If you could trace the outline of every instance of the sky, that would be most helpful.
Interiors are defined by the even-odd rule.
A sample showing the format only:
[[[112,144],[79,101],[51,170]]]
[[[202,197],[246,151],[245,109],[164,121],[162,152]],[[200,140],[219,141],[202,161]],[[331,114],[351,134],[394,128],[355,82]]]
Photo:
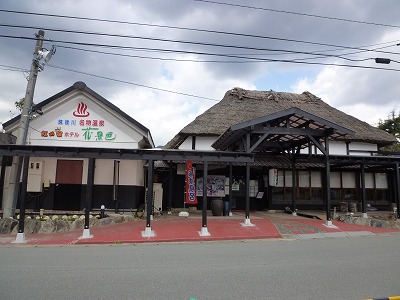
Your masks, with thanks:
[[[43,47],[49,50],[55,45],[56,53],[38,76],[35,88],[34,103],[38,103],[81,81],[150,130],[155,145],[164,145],[197,116],[222,99],[227,91],[235,87],[254,90],[301,93],[307,90],[330,105],[374,126],[389,116],[391,111],[400,112],[400,56],[400,22],[398,16],[400,2],[396,0],[279,0],[250,0],[246,1],[232,0],[115,0],[111,1],[97,0],[48,0],[0,1],[0,122],[5,122],[17,114],[14,102],[24,97],[35,45],[35,34],[42,28],[46,33]],[[376,57],[391,59],[391,64],[376,64]]]

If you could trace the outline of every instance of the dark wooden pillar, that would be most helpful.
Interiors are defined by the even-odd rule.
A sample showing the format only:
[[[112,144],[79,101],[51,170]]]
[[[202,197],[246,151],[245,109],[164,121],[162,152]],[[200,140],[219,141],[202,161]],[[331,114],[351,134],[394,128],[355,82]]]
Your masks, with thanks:
[[[365,178],[365,166],[363,162],[361,165],[361,191],[362,211],[363,217],[366,217],[366,212],[367,214],[366,207],[366,195]]]
[[[170,213],[172,204],[172,198],[173,180],[173,176],[174,174],[173,169],[174,171],[173,166],[171,162],[169,165],[169,172],[168,189],[168,194],[167,205],[167,209],[168,213]]]
[[[85,220],[85,222],[84,228],[88,230],[90,226],[89,223],[89,214],[91,210],[92,203],[93,197],[94,175],[95,169],[95,158],[89,158],[88,171],[87,177],[86,196]]]
[[[231,210],[232,204],[233,201],[231,200],[233,199],[232,195],[232,191],[233,175],[233,168],[232,163],[229,163],[229,210],[228,214]]]
[[[147,183],[148,187],[147,188],[147,192],[146,215],[146,227],[151,227],[151,215],[152,211],[153,193],[153,175],[154,161],[153,159],[149,159],[148,164]]]
[[[249,188],[250,182],[250,163],[246,163],[246,206],[245,219],[249,219],[250,207],[250,186]]]
[[[207,223],[207,182],[208,166],[208,162],[204,160],[203,165],[203,194],[202,213],[202,228],[201,226],[200,236],[208,236],[212,235],[208,232]]]
[[[30,157],[27,156],[19,159],[21,160],[23,159],[22,179],[22,183],[21,192],[19,195],[20,205],[20,214],[18,228],[18,233],[24,233],[25,213],[25,202],[27,186],[27,182],[29,165],[29,161]],[[19,179],[18,182],[19,184]]]
[[[296,164],[295,159],[296,158],[292,157],[292,214],[296,214]]]
[[[2,203],[3,197],[4,185],[5,177],[5,173],[8,157],[4,155],[2,157],[1,167],[0,180],[0,203]]]
[[[400,220],[400,180],[399,167],[399,163],[396,163],[395,166],[395,195],[397,207],[397,218],[399,218]]]
[[[202,227],[205,228],[207,227],[207,181],[208,165],[207,161],[204,161],[203,166],[203,196],[202,215]]]
[[[326,159],[325,163],[326,167],[325,185],[326,205],[326,217],[327,225],[332,225],[331,208],[331,203],[330,182],[330,170],[329,149],[329,138],[325,136],[325,153]]]

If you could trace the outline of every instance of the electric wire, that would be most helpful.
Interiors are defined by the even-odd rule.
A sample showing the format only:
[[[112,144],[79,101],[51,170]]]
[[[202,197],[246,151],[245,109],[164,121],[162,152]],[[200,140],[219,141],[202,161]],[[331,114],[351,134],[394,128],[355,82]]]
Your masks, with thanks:
[[[156,49],[161,51],[177,53],[194,54],[212,56],[219,56],[232,58],[253,60],[259,62],[271,62],[294,63],[299,64],[316,65],[329,66],[348,67],[352,68],[373,69],[379,70],[396,71],[400,71],[399,69],[385,68],[379,67],[363,66],[357,65],[339,64],[331,63],[313,62],[309,62],[293,60],[281,59],[258,58],[249,57],[245,57],[234,55],[221,54],[217,53],[213,53],[194,51],[173,50],[161,49]],[[156,48],[150,48],[153,50]]]
[[[288,14],[303,16],[317,18],[326,19],[338,21],[350,22],[355,23],[369,25],[389,27],[396,28],[400,28],[400,26],[394,25],[386,24],[371,22],[355,20],[348,19],[335,17],[324,16],[312,14],[302,13],[290,11],[281,10],[266,8],[250,6],[246,5],[234,4],[230,3],[213,1],[207,0],[195,0],[193,1],[221,5],[250,9],[274,12]]]
[[[237,55],[231,55],[193,51],[182,51],[167,49],[163,49],[139,47],[132,47],[102,44],[72,42],[68,41],[56,41],[48,40],[46,41],[67,44],[72,44],[84,46],[100,47],[104,47],[122,50],[133,50],[165,52],[227,57],[232,58],[246,60],[244,61],[208,61],[204,60],[198,62],[222,62],[226,63],[249,62],[272,62],[299,63],[315,65],[322,65],[372,69],[398,71],[397,69],[374,67],[339,64],[305,62],[300,60],[317,59],[323,57],[333,57],[358,62],[372,59],[373,58],[353,59],[347,58],[342,55],[328,55],[315,52],[296,51],[280,49],[273,49],[206,43],[155,38],[113,34],[60,29],[53,29],[47,28],[48,31],[55,31],[67,33],[73,33],[103,36],[140,39],[165,42],[180,43],[208,46],[234,48],[260,51],[279,52],[294,54],[313,55],[318,57],[306,58],[302,58],[291,60],[256,58]],[[303,43],[333,47],[340,49],[350,49],[368,52],[372,51],[377,52],[376,49],[366,49],[355,47],[350,47],[328,44],[303,41],[297,40],[263,36],[238,33],[181,27],[121,21],[79,17],[13,11],[0,9],[0,12],[16,13],[33,15],[66,18],[115,23],[155,27],[213,33],[234,35],[258,38],[274,39],[291,42]],[[95,77],[157,90],[172,93],[214,101],[219,101],[219,100],[162,89],[107,77],[57,66],[49,65],[51,67]],[[157,58],[141,56],[137,56],[86,49],[58,45],[58,47],[62,47],[82,51],[94,52],[103,54],[125,56],[140,58],[179,61],[198,61],[196,60],[186,60]],[[26,28],[37,28],[32,26],[11,25],[7,24],[0,24],[0,26]],[[0,37],[28,39],[37,39],[33,38],[0,35]],[[24,69],[11,67],[9,71],[20,71]],[[197,0],[201,2],[208,2],[218,4],[229,4],[217,2]],[[399,54],[394,52],[380,51],[380,53],[391,54]],[[392,47],[393,45],[382,47],[383,48]],[[349,53],[343,55],[356,54],[354,53]],[[383,25],[381,24],[371,24],[369,25]],[[394,59],[390,61],[398,63]],[[249,9],[255,7],[245,7]],[[294,12],[285,12],[289,14]],[[333,50],[324,50],[327,51],[335,51]],[[323,49],[318,52],[323,52]],[[275,54],[280,55],[281,53]]]
[[[147,50],[164,52],[173,53],[179,53],[192,54],[212,56],[219,56],[224,57],[244,59],[261,61],[290,62],[299,63],[295,60],[282,60],[274,59],[258,58],[242,56],[235,55],[205,52],[195,51],[190,51],[167,49],[157,48],[137,47],[116,45],[95,43],[79,42],[66,41],[58,40],[50,40],[48,39],[44,41],[65,44],[71,44],[83,46],[89,46],[107,48],[117,49],[122,50]],[[310,55],[315,55],[309,52],[288,50],[283,50],[263,48],[251,48],[259,51],[286,51],[289,53],[303,54]],[[32,37],[27,37],[4,35],[0,35],[0,37],[6,38],[36,40],[36,38]],[[353,60],[347,58],[336,56],[338,55],[322,55],[325,57],[335,57],[344,59],[349,60]],[[398,53],[383,51],[375,51],[378,53],[392,54],[396,54]],[[328,65],[330,64],[317,63],[323,65]],[[308,64],[318,64],[316,63],[310,63]],[[233,47],[228,45],[227,47]],[[344,65],[338,65],[341,66],[346,66]]]
[[[33,12],[29,12],[10,10],[5,10],[1,9],[0,12],[23,14],[38,16],[56,17],[63,18],[69,18],[74,19],[94,21],[105,22],[110,22],[114,23],[154,27],[194,31],[215,33],[226,34],[238,35],[243,36],[274,39],[286,41],[306,43],[331,46],[333,47],[340,48],[348,49],[354,47],[349,47],[334,45],[295,40],[272,37],[244,34],[229,32],[218,31],[199,29],[184,27],[173,26],[152,24],[141,23],[135,22],[131,22],[93,18],[70,16],[65,15],[37,13]],[[380,48],[372,49],[360,49],[362,47],[356,47],[361,51],[347,54],[343,54],[338,58],[344,59],[351,60],[342,56],[347,55],[354,54],[367,51],[375,51]],[[263,10],[269,10],[279,12],[291,13],[295,14],[306,15],[306,14],[268,9]],[[218,4],[230,5],[231,4],[213,1],[202,1],[207,2]],[[236,6],[257,9],[256,7],[252,7],[241,5],[234,5]],[[317,57],[312,57],[310,58],[303,58],[299,60],[304,60],[317,59]],[[327,51],[336,51],[334,50],[320,50],[322,51],[312,53],[316,54]],[[307,15],[310,16],[333,19],[329,17],[318,16],[314,15]],[[353,21],[357,23],[361,23],[359,21],[344,19],[342,20],[349,21]],[[371,25],[375,23],[371,23],[365,22]],[[354,61],[364,61],[362,60],[352,60]],[[128,36],[119,35],[122,37],[126,37]],[[383,25],[385,24],[374,24],[376,25]],[[33,27],[25,26],[27,28],[31,28]],[[388,53],[391,54],[398,54],[396,53]],[[333,18],[338,20],[340,18]],[[383,47],[379,49],[386,48],[387,47]]]
[[[145,88],[163,92],[171,93],[179,95],[191,97],[196,98],[213,101],[219,102],[220,100],[215,99],[196,95],[180,92],[164,89],[136,83],[118,79],[108,77],[101,75],[94,74],[82,71],[75,70],[68,68],[65,67],[48,64],[46,66],[67,71],[81,74],[111,81],[137,86]]]
[[[166,58],[150,56],[134,55],[118,53],[108,52],[89,49],[59,45],[56,47],[61,48],[68,49],[87,52],[109,55],[111,55],[125,57],[144,59],[156,60],[165,61],[189,62],[202,63],[247,63],[251,62],[255,63],[258,61],[248,60],[236,61],[228,60],[206,60],[186,59]],[[154,52],[158,52],[160,51],[156,51]]]
[[[226,54],[222,54],[222,56],[234,57],[240,58],[242,60],[211,60],[187,59],[167,58],[148,56],[134,55],[118,53],[101,51],[67,46],[59,45],[56,47],[62,48],[80,51],[102,54],[109,55],[117,56],[134,58],[155,60],[168,61],[186,62],[205,63],[223,63],[227,64],[227,63],[231,64],[238,63],[254,63],[267,62],[260,58],[249,58],[245,56],[239,56],[239,54],[234,54],[230,55]],[[355,62],[360,62],[375,59],[373,58],[367,58],[353,59],[340,56],[333,55],[329,57],[333,57]],[[293,59],[293,61],[301,61],[313,59],[318,59],[322,57],[306,57],[308,58],[303,58]],[[203,54],[199,53],[202,55],[209,55],[207,54]],[[185,53],[188,54],[194,54],[192,53]],[[244,55],[249,55],[248,53]]]
[[[374,52],[388,54],[399,54],[393,52],[383,51],[379,51],[379,49],[390,47],[393,45],[372,49],[368,49],[349,47],[347,48],[356,49],[359,51],[338,55],[332,54],[324,54],[323,51],[316,51],[312,52],[306,51],[297,51],[282,49],[276,49],[262,48],[238,46],[196,42],[176,40],[165,39],[145,37],[104,33],[59,29],[46,28],[47,31],[55,31],[67,33],[74,33],[101,36],[119,37],[135,39],[140,39],[156,41],[176,43],[192,44],[197,45],[218,47],[242,49],[260,51],[270,51],[269,55],[281,55],[282,53],[291,54],[302,54],[315,56],[299,59],[295,59],[295,61],[315,60],[321,57],[325,58],[328,57],[334,57],[350,61],[359,62],[367,60],[372,58],[356,59],[346,58],[345,55],[352,55],[364,52]],[[0,26],[35,29],[35,26],[28,26],[4,24],[0,24]],[[237,63],[252,62],[248,60],[236,62],[231,61],[231,63]],[[203,61],[198,62],[213,62],[217,63],[220,61]],[[189,61],[187,60],[170,59],[170,60],[181,61]],[[169,60],[167,59],[154,58],[152,59],[165,60]],[[104,45],[97,45],[95,46],[108,47]],[[147,57],[136,57],[139,58],[144,58],[151,59]],[[227,62],[221,61],[221,63],[229,63]],[[334,46],[341,47],[343,46],[331,45]],[[196,60],[188,60],[192,62]],[[145,51],[151,51],[150,49]]]
[[[5,70],[13,71],[22,72],[29,72],[29,70],[18,67],[16,67],[5,65],[0,64],[0,69]]]
[[[77,30],[57,29],[53,28],[39,28],[36,26],[16,25],[6,24],[0,24],[0,27],[8,27],[30,29],[40,29],[48,31],[79,34],[101,36],[113,37],[135,39],[155,41],[176,43],[197,45],[204,46],[231,48],[262,51],[278,51],[287,52],[302,53],[297,51],[277,49],[269,49],[254,47],[232,45],[228,45],[212,43],[198,42],[182,40],[178,40],[137,36],[117,34],[106,33],[85,31]],[[368,52],[372,51],[387,54],[399,54],[394,52],[379,51],[362,48],[337,45],[329,44],[313,43],[311,44],[315,44],[338,48],[355,50]],[[318,52],[311,52],[314,54],[319,55]],[[263,37],[269,39],[272,37]],[[9,36],[1,36],[4,37],[11,37]],[[306,54],[310,54],[308,51]],[[289,40],[292,41],[297,41],[295,40]]]
[[[104,22],[111,23],[132,25],[153,27],[160,28],[173,29],[191,31],[209,33],[229,35],[256,38],[277,40],[282,41],[309,44],[323,46],[334,47],[346,49],[353,49],[362,50],[362,49],[344,46],[330,44],[299,40],[283,38],[250,34],[230,32],[226,31],[222,31],[202,29],[174,26],[154,24],[122,21],[105,19],[96,18],[80,17],[63,15],[55,14],[50,14],[31,12],[8,10],[0,9],[0,12],[20,14],[24,14],[38,16],[54,17],[61,18],[73,19],[89,21]],[[31,27],[34,29],[40,29],[42,28]],[[28,25],[26,28],[30,28]]]

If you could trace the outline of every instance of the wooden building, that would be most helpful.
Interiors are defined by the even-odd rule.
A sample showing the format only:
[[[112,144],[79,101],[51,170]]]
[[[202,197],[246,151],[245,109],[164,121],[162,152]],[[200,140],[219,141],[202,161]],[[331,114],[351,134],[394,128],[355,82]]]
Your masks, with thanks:
[[[395,137],[329,105],[316,96],[308,92],[300,94],[270,91],[253,91],[235,88],[226,93],[223,99],[186,126],[166,145],[166,149],[189,149],[201,151],[235,151],[255,154],[255,162],[250,165],[250,181],[246,182],[246,164],[214,165],[209,167],[209,174],[230,176],[234,187],[226,191],[225,200],[229,200],[232,209],[246,209],[246,195],[250,189],[250,209],[283,209],[287,207],[293,209],[324,209],[345,203],[357,206],[358,210],[366,212],[368,205],[387,210],[392,209],[392,203],[399,205],[399,172],[400,154],[380,152],[380,148],[397,142]],[[175,206],[183,203],[182,188],[177,187]],[[177,182],[184,183],[183,175],[176,175]],[[201,162],[197,167],[197,177],[201,176]]]
[[[33,146],[64,147],[68,148],[127,149],[150,149],[155,147],[149,130],[117,107],[91,89],[82,82],[76,82],[72,86],[37,104],[32,111],[33,117],[30,122],[26,144]],[[59,156],[55,157],[39,157],[31,156],[28,174],[27,199],[26,208],[35,209],[78,211],[85,207],[85,193],[87,184],[88,158],[80,158],[77,153],[76,158]],[[102,204],[109,208],[118,207],[124,209],[136,208],[137,204],[143,202],[145,189],[146,160],[139,160],[97,159],[95,164],[92,208],[99,208]],[[16,135],[20,117],[20,115],[3,124],[3,128],[7,133]],[[5,175],[4,194],[8,184],[8,179]],[[34,112],[40,110],[40,115]]]

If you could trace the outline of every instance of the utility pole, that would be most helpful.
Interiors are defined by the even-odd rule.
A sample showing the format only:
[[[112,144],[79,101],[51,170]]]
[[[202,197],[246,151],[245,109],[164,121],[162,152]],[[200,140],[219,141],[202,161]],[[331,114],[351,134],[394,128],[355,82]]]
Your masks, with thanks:
[[[29,127],[30,117],[32,110],[33,99],[36,81],[39,70],[39,51],[42,51],[42,48],[44,36],[44,31],[40,29],[37,35],[36,33],[36,44],[31,67],[26,91],[17,134],[16,145],[25,145]],[[3,218],[14,217],[19,191],[19,186],[22,164],[22,157],[14,156],[10,174],[8,188],[5,192],[2,205],[3,213]]]

